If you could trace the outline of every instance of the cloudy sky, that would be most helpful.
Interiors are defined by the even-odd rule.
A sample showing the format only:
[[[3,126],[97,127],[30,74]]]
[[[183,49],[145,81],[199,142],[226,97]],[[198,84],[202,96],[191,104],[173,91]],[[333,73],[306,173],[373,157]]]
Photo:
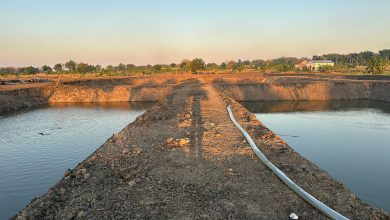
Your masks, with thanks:
[[[131,0],[0,0],[0,66],[16,66],[53,64],[71,59],[101,65],[124,63],[149,64],[179,62],[185,58],[201,57],[208,62],[220,62],[231,59],[265,59],[283,56],[295,56],[299,57],[334,52],[341,53],[358,52],[366,50],[376,51],[390,47],[390,0],[324,0],[320,1],[292,0],[180,0],[149,0],[145,1]]]

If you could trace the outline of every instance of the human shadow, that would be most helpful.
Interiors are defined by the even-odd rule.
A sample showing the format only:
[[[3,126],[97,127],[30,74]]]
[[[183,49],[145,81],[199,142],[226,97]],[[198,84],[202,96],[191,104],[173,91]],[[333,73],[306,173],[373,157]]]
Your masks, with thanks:
[[[189,98],[192,99],[191,112],[192,110],[191,119],[192,119],[191,124],[189,153],[189,157],[196,159],[202,160],[203,158],[203,123],[201,111],[201,100],[207,98],[207,94],[202,88],[201,90],[201,85],[198,81],[194,86],[196,88],[192,88],[189,92]]]

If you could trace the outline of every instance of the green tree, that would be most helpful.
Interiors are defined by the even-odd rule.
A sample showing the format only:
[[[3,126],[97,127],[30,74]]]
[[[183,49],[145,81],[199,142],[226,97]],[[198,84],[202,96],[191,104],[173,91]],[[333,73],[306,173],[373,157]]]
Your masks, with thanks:
[[[218,64],[214,63],[209,63],[206,65],[207,69],[214,70],[212,69],[217,69],[218,68]]]
[[[218,67],[223,70],[226,69],[227,65],[225,62],[222,62],[220,66]]]
[[[65,63],[65,67],[67,68],[69,72],[75,72],[77,64],[76,66],[76,63],[72,60],[69,61]]]
[[[246,60],[242,61],[242,64],[245,66],[249,66],[250,65],[250,61],[249,60]]]
[[[191,62],[193,62],[187,59],[184,59],[180,64],[180,68],[184,70],[185,72],[189,71],[191,67]]]
[[[76,68],[77,70],[77,72],[81,73],[85,73],[89,72],[90,68],[90,66],[86,63],[79,63]]]
[[[35,74],[39,72],[39,69],[31,66],[27,67],[22,68],[22,71],[20,71],[24,74]]]
[[[205,62],[200,58],[197,58],[193,59],[190,66],[191,66],[191,71],[194,73],[198,73],[198,71],[206,69],[205,68]]]
[[[388,61],[390,61],[390,49],[383,49],[385,50],[380,50],[379,53],[380,56],[384,59]]]
[[[275,69],[279,72],[285,72],[292,71],[294,68],[295,67],[287,64],[277,64],[274,66],[274,70]]]
[[[359,58],[360,63],[364,65],[368,65],[368,64],[374,56],[375,56],[377,55],[373,52],[369,51],[363,51],[365,52],[360,52],[358,56]]]
[[[107,65],[105,69],[110,72],[114,70],[114,67],[112,65],[108,65],[108,67]]]
[[[54,65],[54,70],[57,72],[62,72],[63,68],[62,64],[59,63]]]
[[[243,62],[239,59],[238,62],[234,63],[232,69],[234,71],[241,72],[244,68]]]
[[[115,69],[119,71],[125,71],[126,69],[126,65],[125,65],[121,63],[115,68]]]
[[[387,61],[379,56],[373,56],[368,62],[368,64],[366,70],[368,73],[372,73],[373,75],[382,74],[384,71],[386,67],[387,63]]]
[[[272,66],[271,61],[267,60],[268,61],[264,61],[258,64],[258,68],[261,72],[266,73],[272,70]]]
[[[314,55],[312,58],[312,60],[323,60],[324,58],[322,56]]]
[[[42,71],[45,73],[51,73],[52,72],[52,68],[50,66],[46,65],[45,65],[43,66],[42,67]]]
[[[127,72],[128,71],[132,71],[136,70],[136,66],[133,64],[127,64],[126,67]]]
[[[227,63],[227,68],[229,69],[233,69],[234,66],[236,62],[233,60],[229,61]]]
[[[0,74],[6,75],[7,74],[18,74],[18,72],[16,68],[12,67],[2,67],[4,68],[0,68]]]
[[[155,72],[160,72],[162,68],[162,65],[158,64],[157,64],[152,67]]]

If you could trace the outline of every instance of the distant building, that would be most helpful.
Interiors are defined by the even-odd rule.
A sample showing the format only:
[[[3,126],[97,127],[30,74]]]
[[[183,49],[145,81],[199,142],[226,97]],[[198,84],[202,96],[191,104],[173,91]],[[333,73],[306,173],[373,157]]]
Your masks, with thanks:
[[[312,60],[310,61],[304,60],[294,65],[295,69],[303,70],[307,69],[306,70],[318,71],[319,70],[321,66],[334,66],[334,62],[330,60]]]
[[[294,65],[295,70],[296,69],[303,70],[304,69],[306,65],[309,61],[305,60],[301,61]]]
[[[307,68],[314,71],[318,71],[321,66],[334,66],[334,62],[330,60],[311,60],[313,61],[309,61],[306,65]]]
[[[308,70],[317,71],[319,70],[321,66],[334,66],[334,62],[330,60],[303,60],[298,63],[294,65],[294,68],[300,70]]]

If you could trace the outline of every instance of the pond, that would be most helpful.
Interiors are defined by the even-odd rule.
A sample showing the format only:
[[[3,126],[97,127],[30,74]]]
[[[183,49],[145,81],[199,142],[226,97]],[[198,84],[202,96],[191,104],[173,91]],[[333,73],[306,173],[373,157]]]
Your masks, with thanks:
[[[325,170],[336,179],[344,184],[361,199],[372,206],[390,211],[390,103],[362,100],[357,101],[318,101],[246,102],[242,103],[248,110],[255,114],[260,121],[283,139],[296,151]]]
[[[110,137],[132,122],[148,108],[156,103],[150,102],[118,102],[106,104],[87,103],[81,104],[58,104],[40,108],[28,110],[6,115],[0,115],[0,219],[6,219],[14,215],[34,198],[46,193],[50,187],[62,178],[65,170],[74,167],[92,153]]]

